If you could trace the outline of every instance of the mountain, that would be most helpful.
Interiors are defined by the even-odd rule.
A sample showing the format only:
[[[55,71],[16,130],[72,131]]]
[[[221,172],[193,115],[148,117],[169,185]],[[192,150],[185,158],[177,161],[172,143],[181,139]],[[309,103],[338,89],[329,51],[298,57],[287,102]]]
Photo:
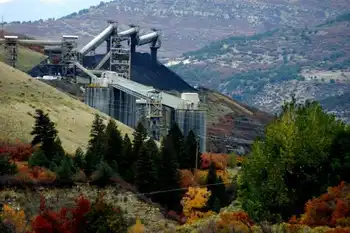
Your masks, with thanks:
[[[144,33],[154,27],[163,31],[163,47],[160,51],[160,55],[164,57],[176,57],[185,52],[200,48],[212,41],[235,35],[250,35],[275,29],[283,26],[302,27],[314,25],[343,12],[350,8],[347,0],[334,1],[330,0],[264,0],[258,1],[244,0],[148,0],[117,0],[109,2],[102,2],[98,5],[87,8],[58,19],[41,20],[28,22],[15,22],[6,24],[5,28],[10,31],[22,33],[39,38],[53,38],[58,39],[64,34],[75,34],[80,36],[80,47],[92,39],[92,35],[97,35],[107,24],[107,20],[115,20],[119,22],[122,30],[127,28],[126,25],[131,23],[139,25]]]
[[[86,149],[92,122],[96,113],[101,114],[105,120],[109,117],[94,109],[44,83],[34,79],[28,75],[1,62],[0,63],[0,112],[0,140],[13,140],[18,139],[26,142],[31,140],[30,132],[34,123],[34,119],[35,109],[38,108],[49,114],[50,118],[57,124],[56,127],[59,132],[59,136],[65,149],[71,154],[79,147]],[[123,134],[127,133],[132,137],[133,130],[124,124],[117,122],[119,128]]]
[[[350,13],[339,16],[322,24],[307,28],[300,28],[286,27],[251,36],[231,37],[215,42],[196,51],[186,53],[183,57],[169,61],[167,65],[192,85],[200,84],[220,91],[259,109],[273,113],[279,112],[281,104],[293,95],[301,102],[307,99],[314,99],[322,101],[328,97],[341,95],[350,91]],[[332,105],[327,104],[327,110],[333,111]]]

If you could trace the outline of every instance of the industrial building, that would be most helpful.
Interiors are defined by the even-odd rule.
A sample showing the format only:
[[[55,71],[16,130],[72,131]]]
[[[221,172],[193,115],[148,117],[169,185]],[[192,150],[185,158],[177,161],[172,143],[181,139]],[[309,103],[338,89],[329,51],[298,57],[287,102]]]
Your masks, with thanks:
[[[200,151],[204,152],[206,148],[206,112],[200,99],[197,90],[188,84],[183,79],[163,65],[157,59],[157,51],[162,46],[160,32],[154,29],[144,35],[139,35],[139,28],[131,24],[129,30],[119,31],[116,23],[111,21],[105,30],[95,37],[81,49],[77,50],[77,41],[78,37],[70,35],[63,35],[61,41],[43,40],[26,40],[15,38],[10,36],[0,40],[0,43],[4,43],[7,51],[6,57],[9,63],[15,66],[17,55],[17,45],[41,45],[45,46],[46,59],[31,70],[29,74],[34,77],[49,75],[57,75],[71,79],[83,84],[84,88],[85,103],[103,112],[133,128],[140,122],[148,129],[149,135],[158,141],[166,135],[171,125],[176,121],[185,136],[192,129],[198,136]],[[150,53],[138,53],[135,48],[149,44]],[[106,54],[94,54],[95,49],[106,43]]]

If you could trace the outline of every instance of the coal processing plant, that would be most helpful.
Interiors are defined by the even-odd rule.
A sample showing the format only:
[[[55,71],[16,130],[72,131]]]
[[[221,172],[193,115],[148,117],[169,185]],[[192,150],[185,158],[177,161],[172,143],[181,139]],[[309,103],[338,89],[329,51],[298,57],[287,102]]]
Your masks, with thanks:
[[[78,49],[78,37],[71,35],[63,35],[61,40],[36,40],[20,39],[15,36],[6,36],[0,41],[5,47],[7,63],[16,66],[18,45],[37,45],[44,46],[45,58],[41,63],[28,72],[33,77],[58,76],[80,84],[84,93],[84,102],[88,105],[101,111],[134,129],[139,121],[145,126],[152,138],[159,140],[166,135],[172,124],[176,122],[185,136],[191,129],[197,135],[201,152],[206,151],[206,110],[197,90],[187,83],[179,76],[158,61],[157,56],[158,49],[162,46],[160,31],[153,29],[148,33],[140,35],[138,26],[130,25],[128,30],[119,31],[117,22],[109,21],[107,28],[80,49]],[[137,47],[149,45],[150,53],[136,52]],[[96,49],[106,45],[105,54],[95,54]]]

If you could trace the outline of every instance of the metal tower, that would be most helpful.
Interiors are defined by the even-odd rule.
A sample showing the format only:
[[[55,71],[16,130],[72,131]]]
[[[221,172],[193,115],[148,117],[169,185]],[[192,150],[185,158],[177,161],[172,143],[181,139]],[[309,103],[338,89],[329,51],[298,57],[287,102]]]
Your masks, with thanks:
[[[78,61],[77,44],[77,42],[78,36],[70,36],[64,35],[62,38],[62,43],[61,47],[62,51],[61,55],[60,64],[62,67],[62,76],[75,78],[76,75],[74,62]]]
[[[162,117],[163,109],[161,99],[162,101],[162,97],[160,92],[155,90],[154,90],[147,92],[146,112],[146,116],[149,121],[149,135],[156,140],[159,140],[161,135],[162,123],[161,121]]]
[[[122,46],[121,41],[125,41],[130,45],[131,41],[130,37],[121,37],[117,35],[112,35],[110,41],[110,54],[111,52],[110,61],[110,70],[115,72],[119,74],[120,76],[125,78],[127,79],[131,79],[131,53],[130,46],[126,47]]]
[[[16,67],[16,63],[18,55],[18,46],[17,42],[18,36],[4,36],[5,42],[4,46],[5,50],[5,62],[9,65],[13,67]]]

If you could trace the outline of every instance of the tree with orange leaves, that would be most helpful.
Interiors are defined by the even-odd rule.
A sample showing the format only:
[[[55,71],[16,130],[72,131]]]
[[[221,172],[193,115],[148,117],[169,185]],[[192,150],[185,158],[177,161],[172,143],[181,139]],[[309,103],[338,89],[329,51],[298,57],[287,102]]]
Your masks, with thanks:
[[[5,204],[2,209],[2,211],[0,214],[1,219],[11,224],[15,228],[15,232],[19,232],[20,233],[25,232],[29,229],[25,214],[23,210],[16,210],[10,206]]]
[[[211,194],[210,193],[206,188],[193,187],[189,187],[188,191],[183,198],[181,202],[181,203],[183,207],[183,213],[186,218],[186,222],[188,223],[192,223],[198,220],[199,219],[207,217],[213,214],[215,212],[209,211],[207,212],[203,210],[207,203]]]

